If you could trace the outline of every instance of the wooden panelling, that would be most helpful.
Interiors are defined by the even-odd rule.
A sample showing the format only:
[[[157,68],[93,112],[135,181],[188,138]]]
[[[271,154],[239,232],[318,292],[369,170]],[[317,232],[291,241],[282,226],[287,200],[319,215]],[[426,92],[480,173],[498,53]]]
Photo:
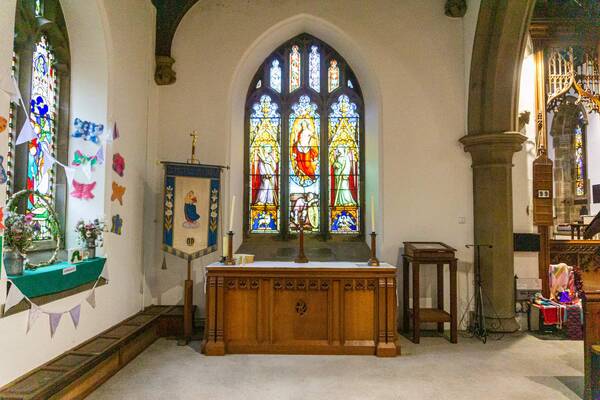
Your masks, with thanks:
[[[207,278],[207,320],[202,350],[207,355],[222,355],[226,353],[325,354],[366,354],[386,356],[395,356],[399,351],[396,334],[396,269],[391,267],[341,268],[280,267],[270,268],[261,267],[227,268],[209,266]]]

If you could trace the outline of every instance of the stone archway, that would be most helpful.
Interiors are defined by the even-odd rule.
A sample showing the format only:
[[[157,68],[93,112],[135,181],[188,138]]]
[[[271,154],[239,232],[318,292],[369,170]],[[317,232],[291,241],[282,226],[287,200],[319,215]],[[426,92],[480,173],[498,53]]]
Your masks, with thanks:
[[[482,0],[476,29],[470,73],[468,109],[468,134],[459,140],[472,157],[474,216],[474,241],[478,244],[491,244],[493,248],[481,248],[481,267],[484,292],[488,299],[485,311],[489,328],[496,331],[511,332],[520,328],[515,320],[514,301],[514,269],[512,195],[512,155],[520,150],[526,137],[517,131],[518,82],[528,28],[536,0],[511,1],[507,0]],[[499,317],[499,325],[492,317]]]

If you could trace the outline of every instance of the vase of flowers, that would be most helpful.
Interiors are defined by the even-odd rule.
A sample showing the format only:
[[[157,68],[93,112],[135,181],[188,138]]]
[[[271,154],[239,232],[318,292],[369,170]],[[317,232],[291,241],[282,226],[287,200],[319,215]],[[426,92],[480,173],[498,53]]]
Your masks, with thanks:
[[[86,222],[83,220],[78,221],[75,227],[75,231],[79,234],[79,238],[80,242],[86,246],[88,251],[89,258],[93,258],[96,257],[96,248],[102,245],[103,237],[104,223],[98,219],[94,219],[94,220],[90,222]]]
[[[32,214],[19,214],[15,212],[7,212],[4,222],[5,227],[4,240],[4,264],[6,268],[7,275],[22,275],[26,257],[26,252],[31,248],[35,234],[40,231],[40,226],[38,222],[34,221]]]

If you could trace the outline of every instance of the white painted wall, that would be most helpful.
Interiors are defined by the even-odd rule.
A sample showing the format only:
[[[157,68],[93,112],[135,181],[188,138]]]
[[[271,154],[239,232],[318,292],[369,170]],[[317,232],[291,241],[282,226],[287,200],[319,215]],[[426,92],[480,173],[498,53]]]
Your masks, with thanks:
[[[146,155],[146,140],[149,90],[153,85],[153,65],[154,9],[149,1],[137,0],[99,0],[93,1],[61,0],[70,36],[73,67],[72,84],[72,115],[108,123],[118,121],[121,137],[113,147],[126,157],[125,177],[117,179],[127,187],[124,206],[120,207],[110,203],[108,191],[96,190],[97,200],[90,204],[69,204],[69,223],[73,222],[79,214],[91,218],[99,215],[119,212],[124,218],[124,236],[106,235],[106,250],[111,279],[110,284],[99,288],[96,293],[97,305],[95,310],[84,304],[79,328],[76,332],[67,315],[63,319],[54,339],[50,339],[47,317],[42,315],[29,335],[25,335],[27,312],[0,319],[0,340],[3,344],[0,365],[0,386],[140,310],[142,306],[142,258],[143,204]],[[6,76],[9,72],[12,44],[15,0],[3,0],[0,6],[0,74]],[[50,311],[62,311],[80,302],[86,294],[80,294],[43,306]],[[107,185],[116,177],[109,167],[97,172],[99,179],[105,174]],[[8,115],[8,100],[4,94],[0,94],[0,115]],[[6,153],[6,134],[0,136],[0,152]],[[0,303],[4,302],[6,282],[0,281]]]
[[[464,273],[473,257],[464,245],[473,241],[472,176],[469,157],[457,140],[465,134],[466,83],[465,48],[471,46],[477,12],[473,9],[467,28],[462,19],[452,19],[444,16],[444,1],[323,1],[261,0],[249,2],[227,1],[204,1],[193,7],[181,22],[173,42],[177,83],[159,88],[159,133],[157,159],[183,161],[189,156],[189,131],[196,129],[200,132],[199,146],[201,162],[216,164],[230,164],[232,169],[223,176],[224,218],[228,218],[227,211],[231,194],[241,200],[243,191],[243,160],[244,102],[250,80],[262,61],[282,42],[305,31],[325,41],[338,50],[354,70],[363,90],[366,106],[366,130],[367,198],[374,193],[376,200],[376,216],[380,239],[380,259],[396,264],[402,242],[412,240],[439,240],[456,247],[461,261],[461,298],[467,296],[471,282]],[[147,264],[146,281],[151,293],[147,301],[169,304],[180,300],[185,262],[167,255],[168,271],[160,270],[163,255],[158,248],[160,223],[156,223],[153,234],[148,233],[147,240],[154,239],[154,253]],[[160,167],[152,164],[154,180],[151,195],[154,212],[145,218],[160,221],[161,209],[159,200],[162,189]],[[196,268],[196,304],[203,304],[202,269]],[[235,213],[235,230],[240,234],[242,225],[242,206]],[[197,261],[195,265],[205,265],[217,259],[216,255]],[[430,301],[432,287],[423,290],[424,302]],[[465,217],[465,224],[458,224],[459,217]]]

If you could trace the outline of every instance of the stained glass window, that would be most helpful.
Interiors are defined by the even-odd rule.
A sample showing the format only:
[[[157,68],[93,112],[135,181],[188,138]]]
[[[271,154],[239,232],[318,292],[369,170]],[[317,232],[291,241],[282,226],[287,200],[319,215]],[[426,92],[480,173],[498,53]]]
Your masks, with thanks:
[[[585,196],[586,192],[585,190],[586,184],[586,175],[584,135],[583,126],[584,126],[583,119],[583,115],[580,111],[578,124],[576,125],[574,133],[575,160],[576,180],[576,196]]]
[[[246,224],[246,233],[296,233],[301,226],[307,234],[318,233],[325,236],[363,233],[361,207],[364,197],[361,191],[362,159],[362,127],[361,122],[363,106],[360,86],[346,62],[328,45],[310,35],[302,34],[274,51],[263,63],[256,75],[256,80],[265,80],[273,90],[261,86],[251,87],[247,101],[248,162]],[[280,60],[281,54],[289,54],[289,78],[286,74],[288,67],[284,69],[284,88],[273,82],[273,66],[280,68],[282,63],[274,64],[274,60]],[[325,63],[324,54],[336,57]],[[306,72],[306,81],[301,80],[301,70]],[[281,80],[282,75],[274,75]]]
[[[26,187],[30,190],[34,190],[51,197],[54,195],[54,173],[52,169],[44,170],[45,159],[44,152],[54,156],[58,96],[57,79],[54,66],[55,60],[54,54],[50,48],[46,36],[41,36],[40,40],[36,43],[33,56],[31,88],[30,116],[37,138],[32,140],[27,144],[28,148],[27,178]],[[51,235],[48,224],[49,212],[42,202],[35,195],[28,198],[27,209],[35,220],[39,222],[41,229],[35,240],[51,239]]]
[[[35,0],[35,15],[39,17],[39,16],[43,16],[44,12],[44,7],[43,0]]]
[[[328,90],[330,93],[339,87],[340,76],[340,72],[338,64],[339,63],[335,60],[331,60],[330,65],[328,69]]]
[[[257,89],[261,88],[262,84],[262,81],[260,80],[258,80],[255,88]]]
[[[290,58],[289,89],[290,93],[291,92],[299,88],[301,83],[301,57],[299,49],[299,46],[295,45],[291,49],[289,58]]]
[[[318,92],[320,91],[320,55],[318,51],[318,46],[311,46],[309,57],[309,86]]]
[[[330,204],[330,220],[329,228],[332,233],[352,233],[358,231],[359,221],[358,213],[360,172],[359,163],[360,156],[359,145],[359,127],[360,117],[358,113],[356,104],[352,103],[347,95],[341,95],[331,107],[328,123],[328,158],[330,170],[329,184]]]
[[[281,92],[281,74],[282,76],[280,64],[278,60],[273,60],[270,70],[270,85],[275,91],[280,92]]]
[[[291,106],[292,110],[289,119],[289,141],[290,147],[289,152],[290,156],[289,179],[289,224],[291,230],[298,230],[302,223],[305,231],[318,231],[320,226],[319,222],[320,218],[320,163],[319,159],[320,151],[320,119],[317,110],[317,105],[311,102],[309,96],[303,95],[298,102]]]
[[[250,117],[250,155],[249,159],[250,179],[250,207],[249,224],[251,232],[258,233],[270,233],[279,231],[280,208],[279,197],[280,175],[281,142],[281,119],[278,109],[278,105],[272,101],[271,96],[263,95],[258,102],[253,105],[253,111]]]

